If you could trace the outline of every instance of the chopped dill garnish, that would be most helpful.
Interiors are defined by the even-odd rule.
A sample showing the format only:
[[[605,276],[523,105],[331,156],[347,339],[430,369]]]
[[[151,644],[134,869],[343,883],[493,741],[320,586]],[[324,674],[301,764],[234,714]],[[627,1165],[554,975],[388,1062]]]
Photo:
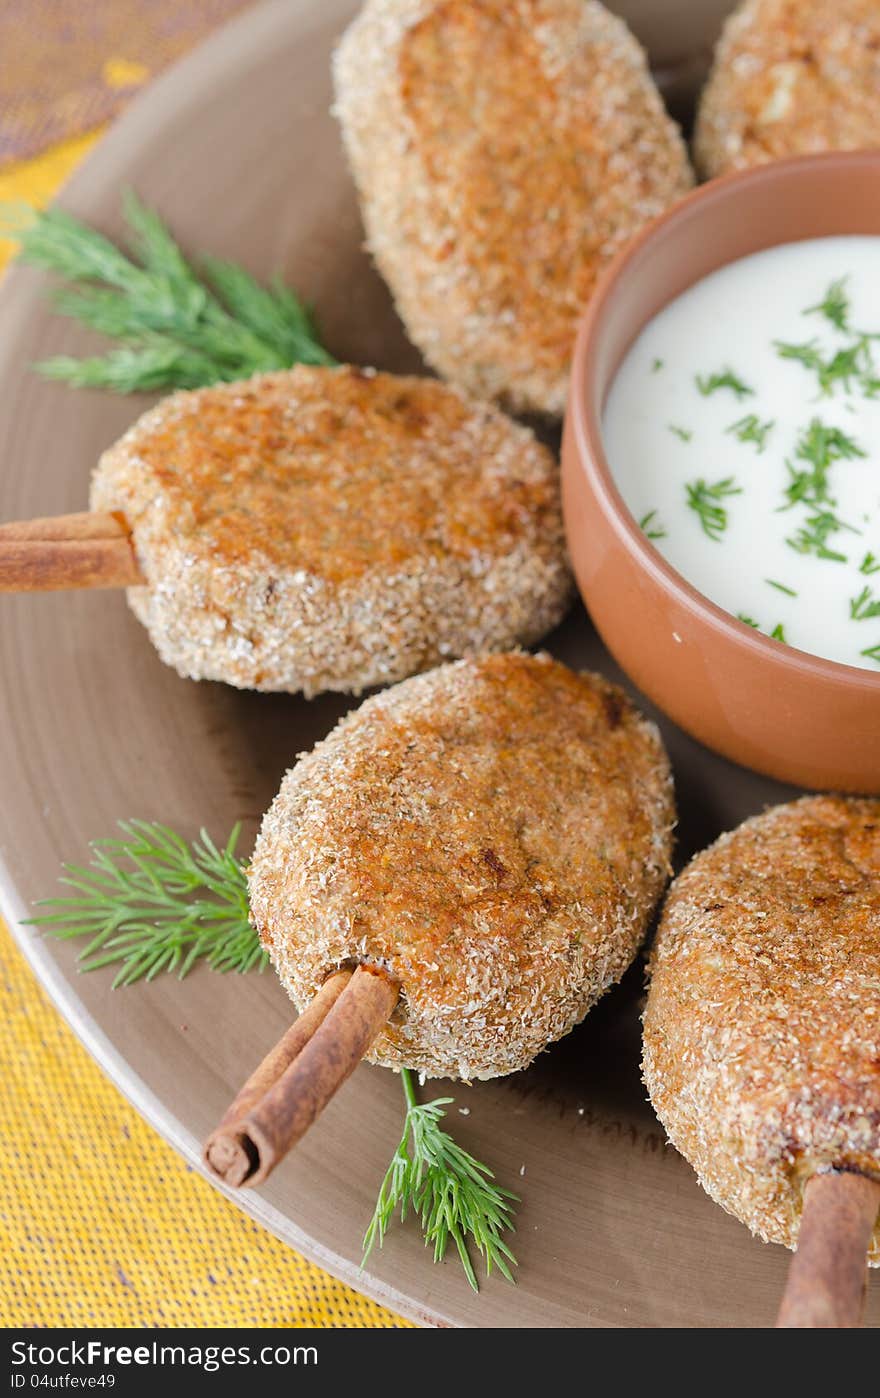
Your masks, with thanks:
[[[822,368],[824,363],[822,356],[819,351],[815,340],[800,344],[786,342],[775,340],[774,345],[780,358],[799,362],[806,368],[819,372]]]
[[[736,375],[729,367],[725,367],[722,371],[705,376],[697,375],[695,379],[696,385],[700,393],[704,396],[708,396],[721,389],[730,389],[738,399],[753,395],[755,391]]]
[[[838,330],[845,333],[849,330],[849,320],[850,304],[845,289],[848,278],[844,276],[831,282],[822,301],[806,309],[803,314],[821,314]]]
[[[639,528],[645,532],[647,539],[658,539],[667,537],[667,532],[657,517],[657,509],[652,509],[645,514],[639,522]]]
[[[865,397],[873,397],[880,388],[870,347],[871,335],[860,335],[853,344],[837,351],[826,360],[815,339],[801,344],[773,341],[780,358],[797,361],[805,368],[816,373],[820,394],[833,397],[836,386],[840,384],[846,394],[852,392],[852,381],[856,379]]]
[[[856,442],[839,428],[823,424],[818,418],[813,418],[809,427],[796,448],[796,456],[814,463],[826,465],[835,460],[863,458],[868,454]]]
[[[763,580],[773,588],[787,595],[794,597],[798,596],[797,592],[784,584],[772,579],[767,578]]]
[[[865,458],[866,453],[855,440],[836,426],[831,426],[814,417],[797,442],[794,455],[797,461],[808,463],[803,469],[786,461],[789,480],[785,491],[786,503],[779,507],[783,512],[797,505],[806,507],[811,512],[803,525],[785,540],[795,551],[831,561],[847,562],[847,555],[830,546],[829,538],[841,529],[858,534],[859,530],[839,518],[835,512],[836,502],[830,493],[829,470],[836,461]]]
[[[668,430],[677,436],[684,442],[691,442],[693,435],[692,430],[683,427],[672,423],[668,424]]]
[[[880,562],[871,551],[867,551],[859,567],[859,573],[867,576],[880,571]]]
[[[786,490],[787,504],[780,508],[787,509],[798,503],[814,506],[833,502],[828,489],[828,470],[834,462],[845,459],[866,458],[866,452],[849,436],[839,428],[825,424],[818,418],[813,418],[806,432],[802,434],[795,448],[795,459],[808,462],[808,469],[797,470],[790,462],[786,463],[790,479]]]
[[[729,434],[735,434],[738,440],[743,443],[755,443],[758,449],[759,454],[763,452],[767,435],[775,424],[775,420],[769,420],[762,423],[756,414],[751,414],[745,416],[729,426],[725,431]]]
[[[718,541],[728,525],[728,511],[720,502],[727,497],[743,493],[742,489],[734,484],[734,477],[728,477],[713,484],[709,484],[701,478],[685,485],[687,504],[697,515],[703,532],[714,541]]]
[[[829,396],[833,395],[835,383],[841,382],[846,393],[851,392],[851,379],[861,378],[871,366],[868,356],[867,340],[860,339],[857,343],[845,349],[838,350],[819,372],[819,381],[822,391]]]
[[[831,561],[848,562],[848,556],[829,547],[828,541],[830,536],[842,529],[857,533],[859,532],[841,521],[831,510],[820,510],[808,518],[803,526],[792,536],[786,539],[786,543],[797,552],[803,554],[811,554],[819,558]]]
[[[736,619],[753,629],[759,631],[761,630],[759,622],[745,613],[740,612],[736,614]],[[783,624],[779,621],[769,633],[770,638],[787,644],[787,640],[784,632]]]
[[[872,647],[867,648],[861,651],[860,654],[872,659],[880,665],[880,642]]]
[[[858,597],[850,599],[850,618],[857,621],[875,618],[880,615],[880,599],[874,599],[871,587],[866,583]]]
[[[664,360],[661,358],[654,358],[652,365],[652,372],[655,373],[659,372],[664,366]]]

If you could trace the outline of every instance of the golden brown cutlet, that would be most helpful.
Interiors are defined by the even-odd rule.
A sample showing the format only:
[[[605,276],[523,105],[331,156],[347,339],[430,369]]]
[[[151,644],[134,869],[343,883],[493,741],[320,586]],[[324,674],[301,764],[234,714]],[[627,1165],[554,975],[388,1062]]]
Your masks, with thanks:
[[[301,366],[290,371],[171,396],[147,413],[101,460],[92,485],[92,508],[124,514],[147,585],[129,591],[130,602],[166,662],[185,675],[267,690],[354,691],[400,678],[449,657],[535,641],[560,620],[572,593],[564,545],[557,463],[529,430],[439,381],[343,367],[332,369]]]
[[[412,338],[439,373],[480,396],[501,399],[513,409],[562,415],[575,328],[601,269],[640,227],[688,190],[693,178],[679,130],[666,114],[639,45],[624,24],[595,0],[367,0],[336,52],[336,108],[361,201],[369,246]]]
[[[651,1100],[674,1145],[694,1167],[708,1194],[765,1239],[795,1246],[805,1182],[814,1172],[831,1168],[850,1168],[880,1179],[880,801],[820,796],[773,808],[729,833],[694,859],[670,889],[653,952],[650,990],[644,1020],[644,1073]],[[880,1264],[880,1219],[870,1257]]]
[[[333,968],[362,961],[385,968],[402,986],[401,1007],[367,1055],[378,1064],[412,1067],[431,1077],[489,1078],[522,1069],[548,1044],[568,1032],[631,963],[668,874],[674,808],[670,768],[657,730],[642,718],[621,691],[596,675],[577,675],[548,657],[515,652],[445,665],[370,698],[288,773],[258,837],[249,873],[251,916],[292,999],[303,1009]]]
[[[866,148],[880,146],[880,8],[875,0],[748,0],[728,19],[717,47],[713,69],[702,97],[695,136],[695,154],[701,173],[710,177],[781,158],[822,151]]]

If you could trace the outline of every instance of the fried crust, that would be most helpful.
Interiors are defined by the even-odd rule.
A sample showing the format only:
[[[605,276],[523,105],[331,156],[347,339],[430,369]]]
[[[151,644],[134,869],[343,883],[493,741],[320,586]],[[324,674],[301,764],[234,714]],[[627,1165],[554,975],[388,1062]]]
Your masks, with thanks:
[[[147,586],[129,590],[129,600],[165,660],[184,675],[266,690],[354,690],[399,679],[448,657],[535,641],[560,620],[570,598],[557,463],[528,429],[436,380],[363,371],[299,366],[291,371],[171,396],[147,413],[102,457],[92,485],[92,508],[124,513]]]
[[[644,1074],[653,1105],[673,1144],[691,1162],[709,1195],[766,1240],[796,1245],[805,1182],[814,1172],[831,1168],[854,1169],[880,1180],[880,801],[820,796],[773,808],[723,837],[691,862],[669,891],[652,956],[650,989],[644,1019]],[[869,1257],[880,1264],[880,1219]]]
[[[363,962],[383,967],[402,984],[401,1009],[367,1056],[394,1069],[405,1065],[431,1077],[489,1078],[522,1069],[547,1045],[569,1031],[632,961],[667,875],[674,813],[670,768],[658,734],[619,690],[597,676],[575,674],[550,658],[517,652],[448,664],[368,699],[289,772],[261,827],[249,874],[251,916],[287,991],[302,1010],[334,967]]]
[[[790,156],[824,151],[868,148],[880,145],[880,9],[875,0],[746,0],[727,21],[717,47],[713,68],[702,97],[695,134],[695,155],[700,173],[710,177]]]
[[[394,295],[410,336],[439,373],[479,396],[503,400],[511,409],[562,415],[575,328],[601,269],[641,226],[688,190],[692,177],[684,145],[652,81],[643,51],[624,24],[595,0],[368,0],[344,37],[335,57],[336,108],[361,201],[369,248]]]

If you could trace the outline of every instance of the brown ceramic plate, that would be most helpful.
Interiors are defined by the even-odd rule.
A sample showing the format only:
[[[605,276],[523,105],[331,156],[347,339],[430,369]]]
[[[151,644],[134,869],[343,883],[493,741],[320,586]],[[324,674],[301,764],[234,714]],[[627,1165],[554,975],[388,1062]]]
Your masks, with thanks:
[[[429,1324],[520,1327],[762,1325],[773,1320],[788,1254],[755,1241],[701,1192],[688,1166],[666,1147],[639,1080],[639,968],[580,1027],[525,1075],[453,1092],[469,1116],[452,1115],[456,1134],[523,1196],[516,1247],[520,1263],[516,1288],[494,1278],[475,1299],[455,1262],[433,1267],[415,1227],[395,1228],[384,1251],[359,1271],[359,1243],[401,1124],[401,1095],[397,1079],[383,1070],[361,1067],[308,1138],[261,1191],[237,1198],[252,1216],[331,1271],[402,1312]],[[160,662],[117,594],[0,598],[0,844],[3,908],[13,924],[35,898],[52,893],[61,860],[83,858],[88,839],[112,833],[117,817],[159,818],[193,834],[203,822],[218,836],[243,817],[249,839],[286,766],[333,725],[346,701],[261,696],[180,680]],[[63,204],[112,231],[118,228],[118,191],[130,184],[167,215],[186,245],[242,260],[260,274],[278,268],[316,302],[326,341],[338,356],[398,369],[417,363],[362,252],[355,204],[329,109],[329,49],[354,6],[347,0],[278,1],[248,13],[151,90],[105,140],[65,193]],[[288,1022],[289,1006],[273,975],[225,978],[200,969],[182,983],[169,979],[113,993],[110,973],[76,976],[76,947],[18,931],[37,974],[84,1041],[127,1096],[190,1162],[242,1079]],[[40,275],[18,269],[4,288],[0,305],[0,517],[28,517],[83,508],[90,465],[144,405],[44,384],[26,366],[47,353],[83,350],[87,336],[48,314]],[[750,813],[793,793],[713,757],[669,725],[662,723],[677,771],[683,858]],[[680,85],[695,71],[724,4],[631,2],[621,8],[636,19],[643,9],[658,68]],[[618,673],[579,609],[548,643],[567,663]],[[880,1322],[880,1288],[875,1281],[867,1313]]]

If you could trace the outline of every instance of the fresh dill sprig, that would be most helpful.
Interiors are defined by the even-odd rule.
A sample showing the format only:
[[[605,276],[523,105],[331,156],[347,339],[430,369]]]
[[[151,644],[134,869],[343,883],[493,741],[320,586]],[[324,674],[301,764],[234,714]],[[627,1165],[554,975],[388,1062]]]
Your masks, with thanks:
[[[850,599],[850,618],[857,621],[875,618],[880,615],[880,599],[875,599],[871,588],[867,583],[856,598]]]
[[[880,643],[861,651],[860,654],[869,658],[880,664]]]
[[[66,865],[61,882],[74,891],[70,896],[39,901],[39,914],[27,921],[59,939],[90,938],[79,956],[83,972],[118,963],[114,988],[176,970],[181,978],[201,959],[213,970],[245,972],[266,967],[268,959],[249,920],[245,866],[235,851],[241,827],[237,823],[221,850],[204,830],[191,844],[171,829],[154,821],[119,821],[122,838],[93,841],[91,866]],[[443,1259],[450,1241],[454,1243],[471,1287],[480,1289],[467,1246],[471,1243],[483,1258],[487,1277],[494,1266],[511,1281],[515,1257],[501,1234],[513,1230],[513,1206],[518,1197],[495,1184],[491,1170],[460,1147],[440,1125],[449,1097],[419,1106],[411,1073],[403,1068],[401,1076],[407,1106],[403,1135],[379,1192],[375,1213],[364,1239],[364,1263],[375,1243],[381,1246],[391,1218],[399,1206],[402,1220],[410,1208],[420,1217],[426,1244],[433,1244],[435,1262]]]
[[[403,1133],[381,1185],[375,1210],[363,1241],[363,1266],[375,1244],[381,1247],[390,1222],[398,1208],[402,1222],[410,1210],[420,1218],[426,1245],[434,1244],[434,1262],[442,1261],[451,1240],[455,1245],[469,1284],[477,1292],[480,1287],[468,1249],[469,1241],[482,1257],[487,1277],[494,1267],[511,1282],[516,1260],[502,1233],[514,1230],[513,1207],[519,1197],[495,1184],[491,1170],[460,1147],[440,1125],[452,1098],[440,1098],[420,1106],[410,1070],[400,1070],[407,1106]]]
[[[783,624],[779,621],[769,633],[770,638],[787,644],[787,640],[784,631]]]
[[[869,576],[876,572],[880,571],[880,562],[871,551],[867,551],[859,567],[859,572],[864,575]]]
[[[664,360],[661,358],[655,358],[652,363],[652,372],[655,373],[659,372],[664,366]]]
[[[738,440],[743,443],[755,443],[759,454],[763,452],[768,434],[775,424],[775,420],[769,420],[762,423],[756,414],[751,414],[745,416],[729,426],[725,431],[729,434],[735,434]]]
[[[736,619],[754,629],[760,629],[758,621],[751,617],[747,614],[740,612],[736,614]]]
[[[736,486],[733,477],[728,477],[713,484],[709,484],[701,478],[694,482],[686,483],[685,487],[687,504],[697,515],[703,532],[714,541],[718,541],[728,525],[728,511],[720,502],[727,497],[743,493],[741,487]]]
[[[793,589],[784,584],[768,578],[764,580],[768,585],[781,592],[792,597],[797,597],[798,593]]]
[[[645,533],[646,537],[650,540],[658,539],[667,537],[667,532],[658,518],[656,509],[652,509],[645,514],[639,522],[639,528]]]
[[[693,435],[693,431],[682,426],[670,423],[668,426],[669,431],[671,432],[684,442],[691,442]]]
[[[130,254],[61,209],[23,213],[6,209],[0,227],[20,242],[20,260],[63,277],[70,285],[55,294],[56,310],[121,343],[103,355],[80,358],[59,355],[36,366],[47,376],[77,387],[101,387],[126,392],[195,387],[289,367],[296,362],[325,365],[336,363],[319,341],[311,314],[292,291],[277,281],[265,288],[239,266],[216,259],[203,257],[197,268],[187,261],[162,220],[130,192],[123,196]]]
[[[728,389],[733,392],[737,399],[753,395],[755,391],[736,375],[728,366],[721,371],[705,376],[697,375],[695,379],[696,385],[700,393],[704,396],[708,396],[721,389]]]
[[[849,330],[849,323],[850,303],[845,289],[848,278],[843,277],[830,283],[822,300],[818,303],[807,308],[802,314],[821,314],[838,330],[845,333]]]
[[[198,840],[189,843],[165,825],[154,822],[132,820],[119,822],[122,838],[93,841],[90,867],[65,864],[61,883],[74,891],[67,896],[41,900],[30,922],[59,939],[89,938],[79,957],[84,972],[117,963],[120,968],[112,985],[129,985],[143,977],[150,981],[162,971],[177,972],[182,979],[201,958],[214,970],[244,972],[267,965],[267,957],[248,918],[248,900],[244,866],[235,852],[240,829],[236,824],[222,850],[203,829]]]

